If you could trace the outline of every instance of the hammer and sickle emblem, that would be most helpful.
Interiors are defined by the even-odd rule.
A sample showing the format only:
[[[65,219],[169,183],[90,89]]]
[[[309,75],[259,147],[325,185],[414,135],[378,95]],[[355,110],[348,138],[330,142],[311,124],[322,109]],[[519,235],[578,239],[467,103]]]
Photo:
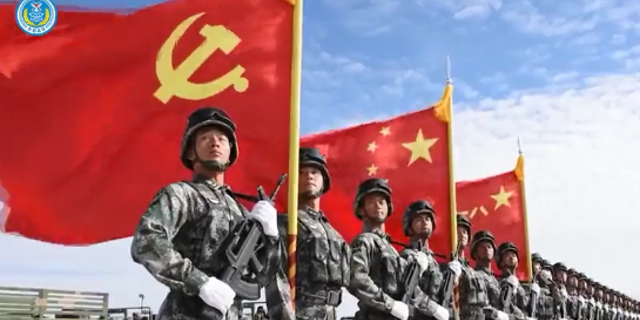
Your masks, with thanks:
[[[201,45],[196,49],[181,63],[174,70],[173,63],[173,52],[177,42],[185,33],[192,24],[204,14],[204,12],[189,17],[178,25],[159,50],[156,62],[156,73],[161,85],[153,95],[165,105],[174,97],[190,100],[202,100],[213,96],[232,86],[236,92],[245,92],[249,85],[249,80],[243,77],[245,70],[241,65],[237,65],[230,71],[215,80],[205,83],[193,83],[188,80],[195,72],[215,51],[220,50],[226,54],[230,54],[240,43],[241,39],[232,31],[221,25],[204,25],[199,33],[205,38]]]

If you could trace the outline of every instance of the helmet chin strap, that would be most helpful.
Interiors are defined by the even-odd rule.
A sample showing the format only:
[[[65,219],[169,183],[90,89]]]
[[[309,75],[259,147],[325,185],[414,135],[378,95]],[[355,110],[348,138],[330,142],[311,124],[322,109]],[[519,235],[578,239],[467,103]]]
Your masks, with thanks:
[[[216,160],[202,160],[194,150],[195,157],[195,161],[194,162],[200,163],[205,169],[216,172],[225,172],[229,166],[230,165],[230,161],[228,161],[224,164]]]

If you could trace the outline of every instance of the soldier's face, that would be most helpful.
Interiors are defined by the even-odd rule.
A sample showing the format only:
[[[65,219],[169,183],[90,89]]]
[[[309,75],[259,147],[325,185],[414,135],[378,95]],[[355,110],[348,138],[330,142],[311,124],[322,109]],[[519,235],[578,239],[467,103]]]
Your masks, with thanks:
[[[194,149],[195,154],[190,155],[189,159],[193,161],[196,159],[195,155],[201,160],[206,161],[214,161],[220,164],[224,164],[228,163],[231,149],[230,142],[226,135],[221,131],[214,127],[206,127],[201,129],[196,133],[194,141]]]
[[[478,255],[479,258],[489,260],[493,259],[494,255],[494,249],[491,243],[487,241],[482,241],[484,242],[479,243],[476,248]]]
[[[433,223],[431,219],[428,215],[424,214],[420,214],[412,220],[411,229],[414,235],[431,236],[433,229]]]
[[[574,276],[570,276],[569,278],[568,276],[567,282],[570,286],[575,287],[577,286],[578,282],[577,278]]]
[[[603,291],[601,289],[597,289],[596,291],[595,289],[595,296],[599,298],[602,298],[603,296]]]
[[[388,214],[388,206],[385,198],[383,195],[376,193],[367,195],[364,199],[363,204],[363,208],[365,212],[365,217],[373,220],[379,222],[384,222]]]
[[[320,170],[314,167],[302,167],[299,171],[299,193],[307,197],[318,197],[322,190],[324,182],[323,177]]]
[[[534,274],[538,274],[541,270],[541,264],[538,262],[534,262],[532,266],[532,270]]]
[[[459,226],[458,228],[457,226],[457,232],[458,240],[462,245],[462,247],[466,247],[468,245],[469,239],[469,235],[468,230],[464,227]]]
[[[510,268],[514,268],[517,267],[518,263],[518,256],[514,253],[516,252],[508,251],[502,255],[501,260],[502,266]]]
[[[561,283],[566,283],[567,277],[567,276],[566,272],[562,270],[559,270],[554,272],[554,280]]]
[[[579,288],[581,289],[585,289],[587,288],[587,284],[586,281],[582,280],[580,280],[579,283]]]

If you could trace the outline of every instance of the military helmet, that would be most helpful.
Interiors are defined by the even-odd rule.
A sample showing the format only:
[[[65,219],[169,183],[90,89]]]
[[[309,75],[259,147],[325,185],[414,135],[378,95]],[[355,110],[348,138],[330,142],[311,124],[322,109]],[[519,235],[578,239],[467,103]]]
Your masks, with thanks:
[[[478,244],[479,244],[484,241],[490,242],[495,252],[496,248],[495,243],[495,239],[491,232],[484,230],[480,230],[474,234],[472,239],[470,251],[471,252],[471,256],[474,260],[476,259],[475,250]]]
[[[568,270],[565,264],[561,262],[555,262],[557,263],[553,264],[552,268],[554,272],[562,271],[567,272]]]
[[[388,208],[388,215],[387,217],[391,215],[393,207],[391,201],[392,191],[387,182],[380,178],[370,178],[360,183],[357,191],[356,198],[354,204],[354,212],[357,218],[361,220],[363,219],[358,211],[362,205],[363,200],[368,194],[378,193],[382,194],[385,198],[387,202]]]
[[[577,276],[579,281],[586,281],[587,279],[586,275],[580,272],[579,271]]]
[[[498,267],[500,267],[500,262],[502,258],[503,255],[508,252],[514,252],[519,261],[519,251],[516,245],[512,242],[504,242],[499,245],[495,256],[496,263],[498,264]]]
[[[472,226],[470,222],[464,215],[459,214],[458,213],[456,217],[457,221],[457,226],[466,228],[470,236],[471,236],[471,230]]]
[[[542,259],[541,264],[541,268],[542,270],[546,270],[553,271],[553,267],[551,263],[547,260],[546,259]]]
[[[322,194],[326,193],[330,189],[331,185],[331,181],[329,173],[327,167],[325,156],[321,154],[317,148],[309,148],[303,147],[299,149],[299,164],[300,168],[308,166],[313,167],[317,169],[321,172],[324,181],[322,190]]]
[[[229,166],[236,162],[239,154],[238,144],[235,132],[236,130],[236,126],[226,112],[218,108],[208,107],[204,107],[196,110],[188,116],[188,121],[183,135],[181,149],[181,161],[186,168],[193,170],[193,163],[187,157],[188,152],[195,134],[198,130],[204,127],[211,126],[221,130],[226,135],[229,140],[231,148],[229,159]]]
[[[540,254],[538,253],[534,253],[531,255],[531,259],[532,263],[537,263],[535,262],[539,263],[543,260]]]
[[[431,203],[425,200],[419,200],[412,203],[408,206],[404,212],[403,217],[403,231],[406,236],[410,236],[411,225],[414,219],[419,215],[424,214],[428,216],[432,220],[433,231],[435,231],[436,226],[435,211]]]
[[[567,277],[576,277],[577,279],[577,271],[575,269],[571,268],[570,267],[567,271]]]

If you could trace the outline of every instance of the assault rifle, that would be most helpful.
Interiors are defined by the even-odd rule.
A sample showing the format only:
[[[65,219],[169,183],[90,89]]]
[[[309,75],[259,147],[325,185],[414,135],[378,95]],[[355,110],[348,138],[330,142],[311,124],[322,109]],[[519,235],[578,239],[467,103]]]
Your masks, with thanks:
[[[422,274],[420,266],[417,261],[412,262],[408,269],[407,273],[404,280],[405,293],[402,299],[402,302],[409,305],[414,296],[419,284],[420,279]],[[420,242],[420,247],[418,248],[420,252],[423,250],[423,242]]]
[[[440,301],[440,305],[447,308],[451,305],[453,297],[455,284],[455,275],[452,270],[448,269],[444,273],[442,285],[438,293],[438,300]],[[458,242],[456,249],[451,256],[451,261],[458,261],[461,249],[463,250],[462,246],[462,242]]]
[[[262,272],[265,267],[260,260],[259,253],[265,246],[262,227],[259,223],[253,220],[244,220],[228,237],[229,241],[225,243],[226,247],[225,254],[230,266],[225,270],[219,279],[231,287],[239,298],[249,300],[256,300],[260,298],[261,285],[257,281],[252,275]],[[256,202],[261,200],[273,201],[279,190],[284,183],[287,175],[283,174],[279,179],[271,196],[267,196],[262,186],[257,189],[258,196],[254,197],[236,194],[240,198]],[[219,311],[206,305],[202,312],[204,319],[215,319],[219,318]]]
[[[538,301],[539,297],[537,292],[530,290],[530,300],[529,298],[530,303],[529,316],[531,318],[537,318],[537,311]],[[537,284],[537,279],[535,279],[535,275],[532,280],[532,284]]]
[[[501,283],[501,285],[500,310],[506,313],[512,313],[511,306],[512,299],[513,295],[513,290],[514,290],[513,286],[509,283]],[[508,279],[507,281],[504,282],[508,282]]]

